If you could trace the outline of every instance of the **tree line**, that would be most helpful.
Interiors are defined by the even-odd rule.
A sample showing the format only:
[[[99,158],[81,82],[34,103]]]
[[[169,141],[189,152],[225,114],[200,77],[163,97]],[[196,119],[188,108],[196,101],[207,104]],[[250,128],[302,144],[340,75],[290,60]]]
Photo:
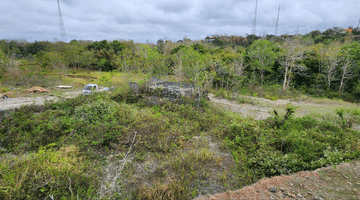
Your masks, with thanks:
[[[62,73],[66,76],[70,68],[82,68],[106,71],[114,71],[152,74],[158,76],[173,76],[176,80],[196,84],[205,88],[210,87],[223,88],[227,90],[237,89],[243,87],[248,87],[268,85],[280,85],[284,93],[293,88],[313,95],[345,95],[348,99],[355,100],[360,97],[360,43],[360,30],[352,29],[352,33],[339,28],[335,27],[322,32],[316,30],[304,35],[298,34],[276,36],[272,35],[258,36],[254,35],[240,36],[234,36],[218,35],[208,36],[203,40],[193,41],[186,37],[176,42],[159,39],[156,44],[145,43],[136,43],[132,41],[117,40],[111,41],[79,41],[73,40],[68,43],[60,42],[36,41],[31,43],[24,40],[0,40],[0,82],[7,78],[6,73],[17,65],[16,60],[24,59],[33,61],[41,67],[56,70]]]

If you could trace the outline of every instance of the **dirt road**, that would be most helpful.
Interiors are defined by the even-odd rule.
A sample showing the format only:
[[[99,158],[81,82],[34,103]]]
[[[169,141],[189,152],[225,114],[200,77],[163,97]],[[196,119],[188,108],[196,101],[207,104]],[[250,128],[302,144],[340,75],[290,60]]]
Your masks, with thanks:
[[[65,92],[61,95],[57,96],[48,96],[48,95],[32,97],[26,97],[12,98],[4,99],[0,98],[0,111],[3,111],[12,110],[16,108],[20,108],[23,105],[33,105],[31,104],[37,105],[41,105],[45,103],[47,101],[56,101],[62,98],[73,98],[78,96],[82,94],[82,90],[75,90],[77,91]],[[102,92],[106,91],[107,88],[103,88],[98,90],[98,92]]]
[[[235,100],[230,101],[230,100],[221,98],[217,98],[214,94],[209,94],[210,101],[219,106],[229,111],[238,113],[246,117],[252,117],[258,120],[262,120],[272,116],[273,111],[276,110],[280,115],[285,114],[285,112],[287,105],[292,105],[295,109],[294,117],[303,117],[307,115],[317,116],[336,115],[336,111],[340,109],[351,110],[359,110],[359,105],[354,103],[334,100],[328,99],[316,99],[308,98],[300,100],[287,100],[281,99],[274,101],[268,99],[256,97],[238,95],[242,98],[248,103],[240,103]]]
[[[30,104],[39,105],[43,104],[47,101],[54,101],[58,100],[58,98],[53,96],[43,96],[39,97],[24,97],[16,98],[0,99],[0,111],[13,110],[11,109],[19,108],[23,105],[32,105]]]
[[[261,120],[265,119],[272,116],[270,113],[273,110],[270,108],[257,106],[249,104],[238,104],[237,102],[228,100],[227,99],[215,98],[214,94],[209,94],[208,96],[210,100],[211,101],[216,104],[223,107],[227,110],[234,112],[240,113],[242,116],[249,117],[253,117],[254,119]]]

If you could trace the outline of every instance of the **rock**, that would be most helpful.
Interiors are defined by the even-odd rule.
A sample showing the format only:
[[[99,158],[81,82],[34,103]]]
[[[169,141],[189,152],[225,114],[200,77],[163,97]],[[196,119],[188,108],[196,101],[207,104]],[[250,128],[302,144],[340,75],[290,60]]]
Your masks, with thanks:
[[[279,188],[280,191],[284,192],[290,190],[289,188]]]
[[[303,198],[303,196],[302,195],[298,193],[299,194],[294,195],[298,198]]]
[[[69,89],[73,88],[73,86],[59,85],[60,86],[56,86],[55,88],[62,89]]]
[[[275,193],[277,192],[277,188],[273,186],[269,188],[269,191]]]
[[[315,200],[324,200],[324,198],[315,196],[312,198]]]

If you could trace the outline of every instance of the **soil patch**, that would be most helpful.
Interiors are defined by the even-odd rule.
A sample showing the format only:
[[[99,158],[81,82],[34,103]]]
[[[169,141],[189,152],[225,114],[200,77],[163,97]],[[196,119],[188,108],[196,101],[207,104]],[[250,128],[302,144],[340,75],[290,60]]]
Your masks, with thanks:
[[[360,161],[354,161],[350,163],[343,163],[336,166],[331,166],[318,169],[312,172],[308,171],[303,171],[287,176],[285,175],[262,179],[258,182],[254,184],[235,191],[230,191],[223,193],[210,196],[201,196],[196,198],[195,200],[210,200],[230,199],[234,200],[241,199],[313,199],[317,200],[332,199],[360,199]]]

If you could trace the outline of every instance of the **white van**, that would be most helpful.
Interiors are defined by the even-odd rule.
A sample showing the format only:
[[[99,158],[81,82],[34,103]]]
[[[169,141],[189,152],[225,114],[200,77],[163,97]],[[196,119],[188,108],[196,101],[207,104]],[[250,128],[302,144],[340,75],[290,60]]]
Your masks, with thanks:
[[[83,91],[83,95],[92,94],[94,92],[100,91],[99,90],[99,88],[97,84],[88,84],[84,86]]]

